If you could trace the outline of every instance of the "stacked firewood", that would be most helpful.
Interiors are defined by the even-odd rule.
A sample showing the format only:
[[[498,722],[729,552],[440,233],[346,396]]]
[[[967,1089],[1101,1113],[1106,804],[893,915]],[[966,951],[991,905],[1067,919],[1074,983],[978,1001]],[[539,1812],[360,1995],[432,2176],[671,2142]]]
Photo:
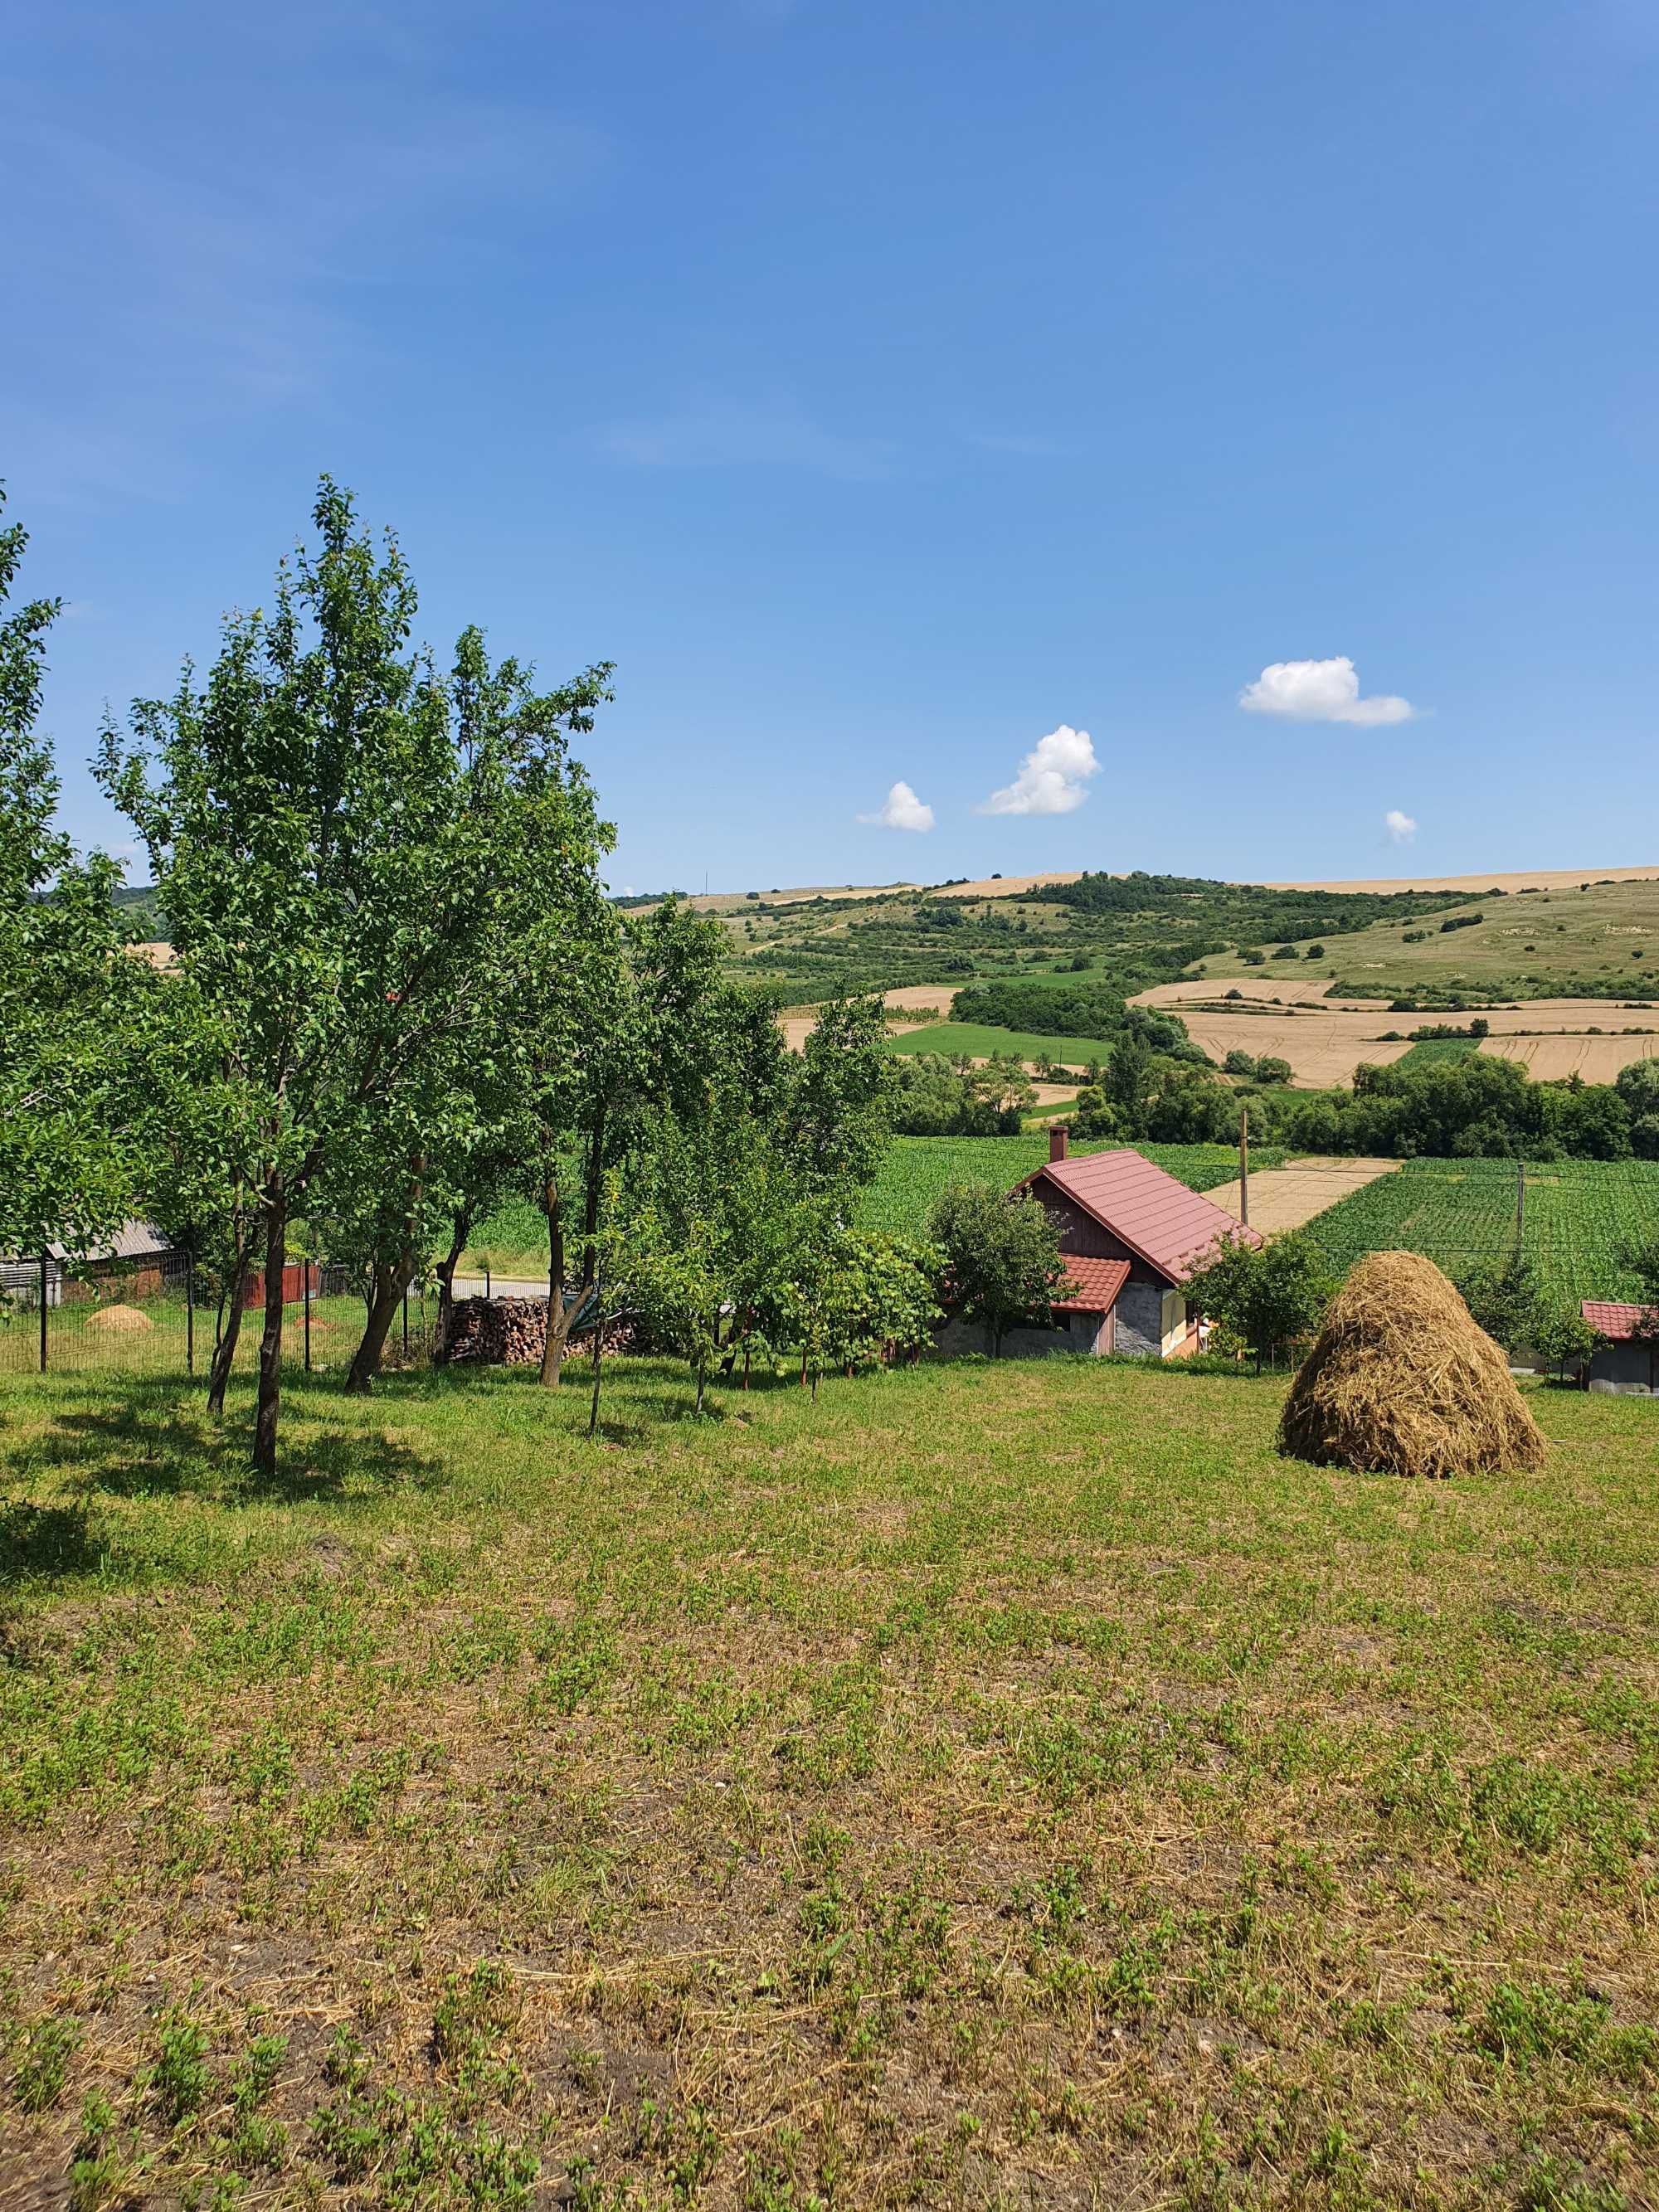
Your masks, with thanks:
[[[541,1363],[546,1343],[548,1302],[544,1297],[503,1297],[489,1299],[473,1297],[459,1301],[453,1310],[447,1357],[453,1363],[520,1364]],[[628,1321],[615,1321],[605,1326],[601,1349],[607,1355],[632,1349],[633,1330]],[[573,1332],[568,1348],[573,1357],[579,1349],[591,1357],[592,1335],[591,1326]]]

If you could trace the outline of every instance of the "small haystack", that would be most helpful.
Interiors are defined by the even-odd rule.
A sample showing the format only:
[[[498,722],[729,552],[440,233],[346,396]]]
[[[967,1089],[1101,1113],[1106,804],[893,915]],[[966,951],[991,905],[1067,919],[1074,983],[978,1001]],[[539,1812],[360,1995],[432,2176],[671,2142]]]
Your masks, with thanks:
[[[149,1332],[155,1325],[148,1314],[129,1305],[115,1304],[98,1309],[88,1316],[84,1325],[87,1330],[102,1333],[129,1334]]]
[[[1427,1258],[1405,1252],[1380,1252],[1359,1260],[1330,1305],[1315,1346],[1297,1376],[1282,1416],[1279,1440],[1280,1452],[1316,1463],[1425,1478],[1535,1468],[1542,1465],[1546,1445],[1509,1372],[1504,1352],[1477,1326],[1453,1283]]]

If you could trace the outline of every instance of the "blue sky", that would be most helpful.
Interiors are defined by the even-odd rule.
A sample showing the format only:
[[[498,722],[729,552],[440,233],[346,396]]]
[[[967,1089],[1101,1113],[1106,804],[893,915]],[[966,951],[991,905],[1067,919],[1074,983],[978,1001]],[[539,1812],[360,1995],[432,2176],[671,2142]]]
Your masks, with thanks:
[[[76,833],[119,841],[83,770],[103,702],[167,687],[184,652],[206,656],[222,608],[258,602],[325,469],[403,536],[435,642],[473,618],[551,677],[612,658],[618,693],[587,753],[621,836],[611,880],[641,889],[896,880],[1085,865],[1265,878],[1629,864],[1659,859],[1654,752],[1659,553],[1659,308],[1655,285],[1659,14],[1646,0],[1123,1],[1117,5],[778,0],[232,7],[60,0],[13,27],[0,107],[9,308],[0,369],[0,471],[33,543],[26,582],[72,603],[54,641],[49,713]]]

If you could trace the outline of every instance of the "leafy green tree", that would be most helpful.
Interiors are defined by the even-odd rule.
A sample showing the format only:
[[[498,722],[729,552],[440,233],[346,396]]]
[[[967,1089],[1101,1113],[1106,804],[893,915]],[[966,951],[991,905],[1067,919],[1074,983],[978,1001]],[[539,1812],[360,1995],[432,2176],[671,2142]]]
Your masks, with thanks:
[[[27,546],[27,532],[16,525],[0,531],[0,1253],[33,1256],[54,1243],[84,1249],[131,1211],[143,1165],[129,1108],[143,1085],[135,1030],[166,987],[155,972],[118,953],[123,940],[112,900],[118,872],[102,855],[80,860],[53,823],[58,787],[48,745],[36,735],[47,635],[61,602],[36,599],[4,615]],[[152,1033],[166,1035],[165,1023],[151,1023]]]
[[[1069,1126],[1075,1135],[1086,1141],[1123,1139],[1129,1134],[1120,1109],[1108,1097],[1103,1085],[1095,1082],[1079,1088]]]
[[[1513,1352],[1537,1345],[1549,1309],[1535,1266],[1524,1256],[1512,1253],[1503,1258],[1471,1266],[1458,1276],[1458,1287],[1477,1325],[1507,1352]]]
[[[1152,1051],[1142,1035],[1136,1030],[1126,1030],[1116,1042],[1105,1071],[1103,1087],[1127,1134],[1132,1138],[1143,1136],[1157,1084]]]
[[[1560,1376],[1589,1358],[1598,1343],[1597,1334],[1584,1320],[1577,1304],[1553,1300],[1545,1304],[1536,1325],[1533,1340],[1538,1351]]]
[[[538,696],[528,670],[509,661],[490,669],[477,631],[465,633],[447,678],[411,643],[416,590],[394,538],[378,555],[344,492],[324,478],[313,512],[319,542],[279,570],[271,611],[232,615],[204,687],[187,665],[172,698],[135,702],[130,746],[106,727],[100,775],[145,843],[181,970],[223,1036],[225,1080],[242,1092],[242,1110],[227,1119],[246,1145],[234,1176],[253,1194],[252,1231],[232,1256],[232,1311],[259,1251],[265,1277],[253,1462],[267,1475],[276,1466],[283,1317],[283,1275],[289,1223],[341,1165],[340,1140],[372,1113],[395,1119],[430,1082],[433,1061],[494,1038],[499,975],[499,911],[526,861],[511,787],[541,760],[562,761],[568,731],[586,725],[606,673],[594,669],[562,691]]]
[[[1027,1194],[1011,1197],[987,1185],[963,1182],[949,1185],[936,1202],[929,1219],[929,1237],[942,1256],[942,1294],[946,1305],[985,1330],[989,1350],[998,1357],[1008,1330],[1027,1322],[1046,1324],[1052,1317],[1052,1300],[1068,1279],[1060,1250],[1059,1228],[1038,1200]]]
[[[1238,1235],[1221,1239],[1183,1286],[1188,1308],[1205,1316],[1228,1336],[1255,1352],[1258,1365],[1279,1348],[1315,1334],[1336,1286],[1319,1248],[1303,1233],[1289,1231],[1256,1247]]]

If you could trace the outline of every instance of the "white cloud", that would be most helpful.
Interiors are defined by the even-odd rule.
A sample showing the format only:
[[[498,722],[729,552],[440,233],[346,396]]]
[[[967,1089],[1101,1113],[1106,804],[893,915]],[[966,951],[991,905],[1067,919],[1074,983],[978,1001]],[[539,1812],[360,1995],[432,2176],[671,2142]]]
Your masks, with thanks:
[[[1012,784],[994,791],[977,811],[983,814],[1044,815],[1067,813],[1080,805],[1087,796],[1083,782],[1100,769],[1089,733],[1062,725],[1043,737],[1024,757]]]
[[[935,824],[933,807],[921,801],[908,783],[901,780],[892,784],[883,805],[877,812],[859,815],[859,822],[888,829],[919,832],[930,831]]]
[[[1322,659],[1284,661],[1270,665],[1239,694],[1239,705],[1247,711],[1298,720],[1339,722],[1367,727],[1397,723],[1411,719],[1416,711],[1407,699],[1389,694],[1362,697],[1354,662],[1346,655]]]
[[[1397,844],[1409,844],[1414,838],[1419,826],[1417,821],[1399,809],[1392,809],[1385,815],[1385,824],[1391,840]]]

